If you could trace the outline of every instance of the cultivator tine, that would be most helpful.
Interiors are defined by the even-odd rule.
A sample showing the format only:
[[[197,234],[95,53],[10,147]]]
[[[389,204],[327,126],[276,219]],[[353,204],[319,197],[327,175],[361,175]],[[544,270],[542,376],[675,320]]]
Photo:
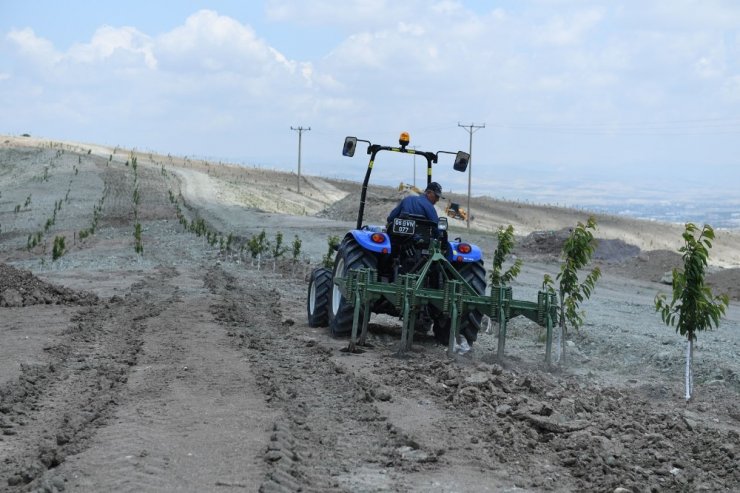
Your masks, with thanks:
[[[507,320],[505,308],[507,300],[507,291],[505,286],[501,286],[497,288],[498,301],[497,299],[498,307],[499,333],[497,352],[497,359],[499,362],[503,361],[507,328]],[[510,288],[508,288],[508,289],[510,293]]]
[[[403,311],[402,313],[403,321],[401,339],[397,355],[401,356],[409,349],[407,343],[409,330],[408,326],[409,317],[409,309],[407,297],[404,293],[403,307]]]
[[[414,293],[415,283],[418,276],[410,275],[400,277],[402,285],[401,304],[403,322],[402,327],[401,341],[398,352],[398,356],[402,355],[407,351],[411,349],[411,345],[413,338],[413,333],[416,316],[416,312],[413,301],[415,298]]]
[[[354,301],[353,306],[353,321],[351,335],[349,344],[347,351],[353,353],[361,353],[362,351],[357,348],[358,345],[362,346],[366,345],[366,340],[370,313],[369,309],[370,301],[368,295],[368,283],[374,276],[374,270],[371,269],[363,270],[350,271],[347,278],[348,280],[347,284],[350,289],[349,297],[351,296]],[[362,324],[361,333],[358,334],[360,323],[360,308],[362,307]]]
[[[357,348],[356,348],[359,317],[361,304],[361,297],[359,289],[355,289],[353,320],[352,330],[351,335],[348,351],[352,353],[358,352]]]
[[[461,314],[459,307],[462,285],[459,281],[449,281],[446,286],[445,300],[445,304],[449,306],[451,322],[448,345],[447,356],[451,358],[453,357],[456,340],[460,323]]]
[[[358,343],[361,346],[368,346],[366,341],[368,332],[368,327],[370,315],[370,307],[369,303],[365,303],[364,307],[362,324],[362,328],[360,336]]]
[[[541,292],[539,296],[544,298],[544,303],[540,303],[540,305],[544,305],[544,320],[546,327],[546,350],[545,361],[548,368],[551,368],[551,352],[553,332],[553,323],[552,310],[556,302],[554,294]]]

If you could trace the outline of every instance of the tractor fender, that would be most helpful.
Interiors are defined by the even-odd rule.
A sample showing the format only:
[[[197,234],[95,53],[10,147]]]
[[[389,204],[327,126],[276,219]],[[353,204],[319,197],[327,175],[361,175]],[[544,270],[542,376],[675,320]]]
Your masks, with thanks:
[[[448,256],[448,260],[453,263],[461,261],[464,263],[475,262],[482,260],[482,250],[476,245],[466,242],[450,241],[450,250]],[[465,243],[471,246],[471,251],[465,254],[459,252],[458,247],[461,243]]]
[[[363,249],[373,252],[380,253],[391,253],[391,246],[390,239],[387,233],[371,230],[373,229],[362,229],[360,230],[353,230],[349,232]],[[375,234],[381,234],[383,237],[383,243],[375,243],[371,238]]]

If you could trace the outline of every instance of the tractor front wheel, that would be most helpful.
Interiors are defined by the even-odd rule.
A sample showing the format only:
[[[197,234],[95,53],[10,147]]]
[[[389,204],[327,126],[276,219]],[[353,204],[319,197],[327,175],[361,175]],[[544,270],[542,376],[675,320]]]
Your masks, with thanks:
[[[343,240],[338,249],[333,272],[333,279],[345,277],[350,270],[365,268],[377,269],[377,257],[372,253],[362,248],[353,237],[349,236]],[[331,334],[336,337],[348,335],[352,329],[354,307],[345,299],[337,285],[333,283],[329,303],[328,317]]]
[[[324,267],[320,267],[312,271],[309,283],[307,301],[307,309],[308,323],[310,327],[323,327],[328,325],[329,300],[332,286],[332,273],[330,269]]]

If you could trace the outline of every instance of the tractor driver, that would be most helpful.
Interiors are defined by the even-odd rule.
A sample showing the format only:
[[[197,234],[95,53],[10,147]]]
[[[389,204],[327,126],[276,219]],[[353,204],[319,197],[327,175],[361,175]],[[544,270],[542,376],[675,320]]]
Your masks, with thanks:
[[[434,206],[441,197],[442,189],[438,182],[430,182],[423,195],[417,195],[405,197],[391,212],[387,219],[388,224],[392,223],[394,219],[404,213],[424,216],[428,220],[437,224],[439,219]]]

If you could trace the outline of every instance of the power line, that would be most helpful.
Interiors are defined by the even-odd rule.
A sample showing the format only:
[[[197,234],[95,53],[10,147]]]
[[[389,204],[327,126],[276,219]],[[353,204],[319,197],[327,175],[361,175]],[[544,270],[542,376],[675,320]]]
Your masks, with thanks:
[[[550,133],[615,136],[671,136],[694,135],[721,135],[740,131],[740,118],[698,118],[693,119],[631,122],[584,122],[562,123],[553,122],[547,123],[522,122],[518,123],[494,123],[490,126],[503,129]]]
[[[301,156],[302,136],[303,131],[309,131],[312,129],[309,127],[305,128],[301,126],[295,128],[291,126],[291,130],[298,132],[298,163],[297,170],[298,168],[297,179],[297,193],[301,194],[300,193],[301,171]]]
[[[476,125],[472,123],[468,125],[463,125],[458,122],[458,126],[466,130],[469,134],[469,154],[470,156],[468,162],[468,184],[467,207],[467,217],[466,221],[468,231],[470,228],[470,219],[472,214],[471,207],[471,188],[472,166],[472,137],[475,132],[480,129],[485,128],[485,122],[481,125]]]

